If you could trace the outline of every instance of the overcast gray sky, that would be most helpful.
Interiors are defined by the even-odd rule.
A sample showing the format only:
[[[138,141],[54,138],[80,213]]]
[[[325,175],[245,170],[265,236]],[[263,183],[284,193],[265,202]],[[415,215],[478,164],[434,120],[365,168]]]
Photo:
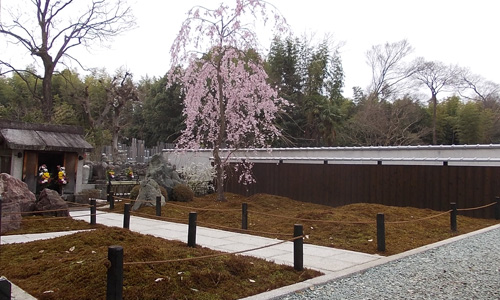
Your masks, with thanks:
[[[456,0],[340,0],[314,0],[302,1],[280,0],[268,0],[280,10],[287,20],[296,36],[313,33],[320,38],[327,32],[336,40],[345,44],[340,50],[345,74],[344,96],[352,96],[352,86],[360,86],[364,88],[369,84],[371,77],[370,69],[365,61],[365,53],[374,45],[407,39],[415,49],[414,56],[421,56],[428,60],[435,60],[467,67],[489,80],[500,83],[500,42],[498,34],[500,27],[500,0],[478,0],[474,1]],[[110,74],[118,68],[125,65],[134,75],[135,79],[139,79],[143,76],[158,77],[164,75],[170,67],[169,49],[189,8],[200,3],[207,7],[216,7],[222,0],[189,0],[175,1],[153,0],[129,0],[137,18],[137,28],[116,38],[109,49],[95,49],[90,53],[82,49],[72,52],[87,67],[105,67]],[[260,41],[267,48],[271,42],[262,37]],[[1,0],[3,6],[17,0]],[[227,0],[226,3],[232,4],[235,0]]]

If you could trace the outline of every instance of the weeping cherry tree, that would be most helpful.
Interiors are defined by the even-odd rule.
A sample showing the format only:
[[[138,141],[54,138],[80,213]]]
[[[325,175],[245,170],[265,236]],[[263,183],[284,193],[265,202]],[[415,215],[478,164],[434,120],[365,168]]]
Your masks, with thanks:
[[[215,9],[198,6],[193,7],[189,12],[171,48],[172,66],[169,82],[179,82],[183,85],[185,97],[184,103],[185,127],[178,142],[178,147],[192,149],[209,148],[213,149],[213,153],[218,201],[225,201],[224,190],[224,180],[227,175],[226,168],[229,164],[231,156],[237,149],[248,148],[266,148],[280,135],[280,131],[275,125],[276,117],[288,103],[277,95],[277,91],[268,84],[268,77],[264,70],[260,56],[256,52],[258,43],[255,22],[259,21],[261,26],[271,26],[280,33],[287,30],[287,23],[274,6],[264,1],[256,0],[236,0],[234,8],[223,4]],[[251,174],[251,164],[240,161],[235,168],[240,168],[240,183],[251,184],[254,180]]]

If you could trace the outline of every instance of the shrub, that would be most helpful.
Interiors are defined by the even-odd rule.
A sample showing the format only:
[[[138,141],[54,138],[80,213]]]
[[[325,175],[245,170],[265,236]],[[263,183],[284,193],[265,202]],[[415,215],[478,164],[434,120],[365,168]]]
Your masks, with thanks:
[[[173,200],[176,201],[183,202],[187,202],[192,201],[194,197],[194,193],[189,186],[182,184],[180,184],[173,187]]]
[[[135,200],[139,194],[140,190],[140,185],[136,185],[131,189],[130,194],[130,199],[131,199]]]

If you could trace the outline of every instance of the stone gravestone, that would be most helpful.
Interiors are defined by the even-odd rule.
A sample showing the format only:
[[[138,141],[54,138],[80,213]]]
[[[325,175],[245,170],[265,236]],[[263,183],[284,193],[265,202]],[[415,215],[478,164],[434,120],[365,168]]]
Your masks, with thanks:
[[[83,166],[82,173],[82,183],[84,184],[88,184],[90,178],[91,170],[91,166],[86,164],[86,165]]]
[[[63,217],[70,216],[69,214],[68,205],[64,199],[60,196],[58,192],[47,188],[42,190],[39,196],[39,200],[35,203],[35,211],[41,212],[41,214],[47,216],[54,216]],[[50,211],[52,210],[59,210],[52,212],[43,212],[41,211]]]
[[[95,179],[96,180],[106,180],[107,174],[106,176],[106,171],[108,167],[108,164],[104,162],[99,162],[92,166],[92,173],[91,177]]]
[[[35,206],[36,198],[34,194],[29,190],[27,184],[16,178],[6,173],[0,173],[0,195],[2,198],[2,216],[1,233],[3,233],[12,230],[19,229],[21,225],[21,221],[22,217],[21,212],[26,212],[33,211]]]

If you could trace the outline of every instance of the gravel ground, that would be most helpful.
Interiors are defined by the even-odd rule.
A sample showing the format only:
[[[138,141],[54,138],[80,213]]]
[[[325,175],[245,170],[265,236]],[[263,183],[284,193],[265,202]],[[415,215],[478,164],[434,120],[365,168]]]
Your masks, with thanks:
[[[500,299],[500,228],[479,234],[382,265],[367,270],[363,272],[339,279],[279,298],[283,300],[312,299]]]

